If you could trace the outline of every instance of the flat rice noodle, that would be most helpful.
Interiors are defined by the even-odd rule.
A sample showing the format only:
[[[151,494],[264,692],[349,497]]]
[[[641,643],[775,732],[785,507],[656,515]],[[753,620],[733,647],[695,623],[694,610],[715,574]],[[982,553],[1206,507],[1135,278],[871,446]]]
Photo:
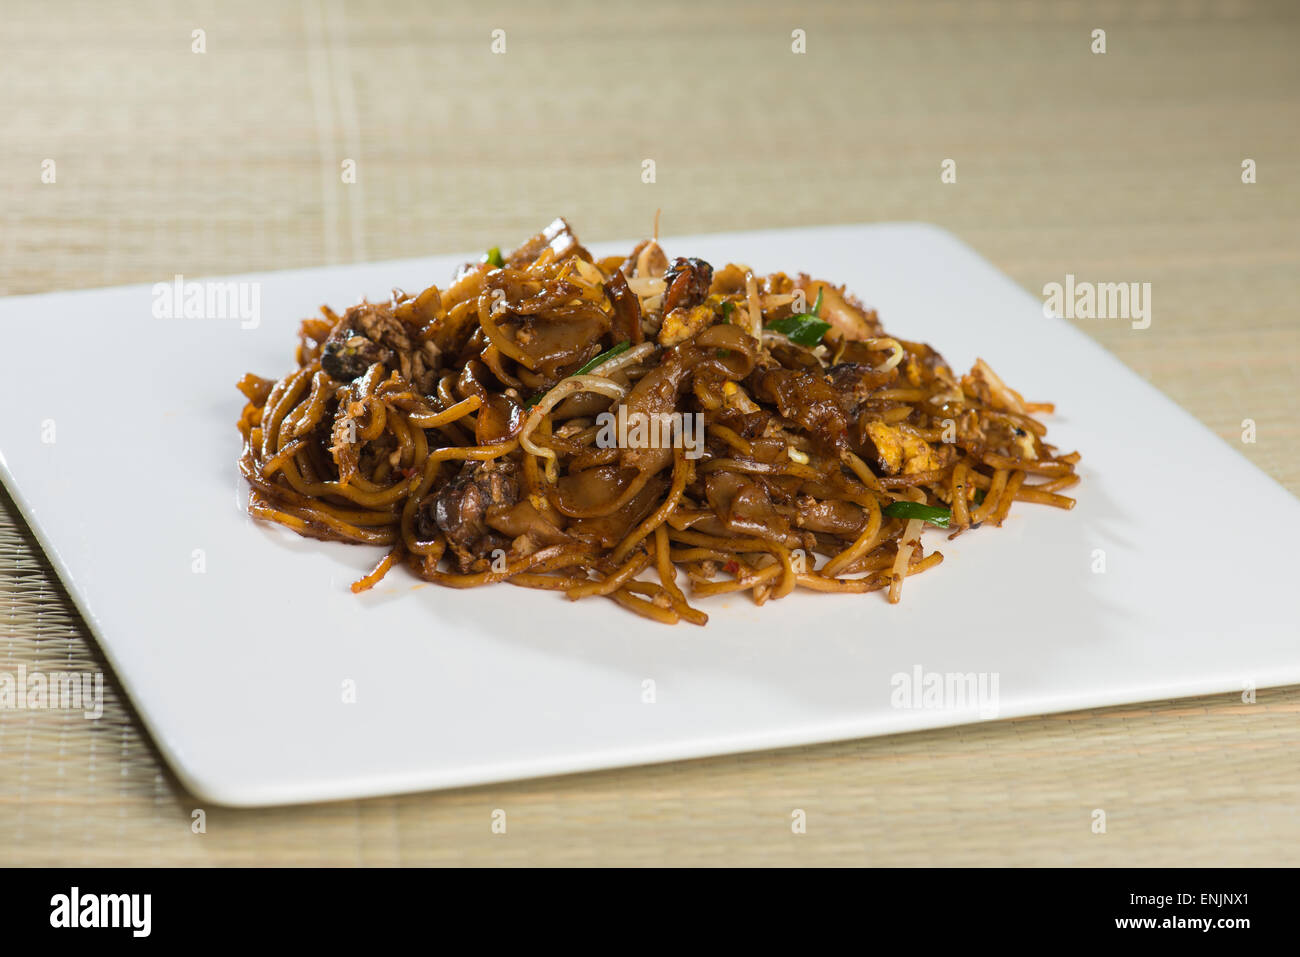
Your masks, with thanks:
[[[643,489],[621,508],[609,515],[578,519],[571,522],[568,528],[569,535],[578,540],[595,544],[603,548],[611,548],[621,542],[633,528],[650,514],[661,502],[669,485],[668,481],[660,476],[648,481]]]
[[[559,477],[554,496],[554,504],[561,513],[575,517],[597,512],[616,503],[639,473],[633,469],[618,465],[606,465],[574,473],[570,472]]]
[[[806,498],[796,505],[796,523],[800,528],[820,533],[829,534],[847,538],[856,538],[865,527],[868,519],[867,512],[852,503],[836,500],[820,500]]]
[[[588,308],[571,315],[560,317],[538,317],[526,322],[514,335],[516,345],[534,361],[536,373],[549,378],[557,378],[565,371],[564,366],[576,366],[599,351],[601,340],[609,330],[609,319],[595,308]]]
[[[791,534],[787,519],[777,512],[765,488],[758,483],[739,473],[719,472],[707,475],[705,479],[706,496],[711,507],[730,533],[780,542],[786,541]]]

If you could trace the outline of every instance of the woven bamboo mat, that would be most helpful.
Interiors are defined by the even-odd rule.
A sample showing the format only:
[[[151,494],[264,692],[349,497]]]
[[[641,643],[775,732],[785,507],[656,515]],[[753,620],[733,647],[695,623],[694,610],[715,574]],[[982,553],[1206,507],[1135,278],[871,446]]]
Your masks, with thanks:
[[[590,240],[642,234],[662,208],[664,233],[917,218],[949,227],[1031,291],[1064,277],[1152,282],[1152,327],[1082,320],[1078,324],[1294,492],[1300,492],[1300,430],[1294,414],[1300,347],[1294,300],[1300,265],[1300,17],[1294,4],[1260,2],[792,4],[494,4],[436,12],[420,3],[7,3],[0,39],[0,293],[8,294],[505,246],[561,212]],[[259,811],[200,808],[163,766],[109,673],[100,721],[58,712],[0,711],[0,864],[1091,864],[1300,863],[1300,688],[1261,691],[1253,705],[1227,695],[392,799]],[[0,672],[105,669],[98,651],[8,498],[0,496]],[[56,360],[1,344],[0,363]],[[492,835],[490,813],[507,810],[509,833]],[[792,809],[807,812],[807,834],[791,834]],[[957,183],[940,183],[943,160],[956,161]],[[1091,53],[1093,29],[1106,30],[1106,53]],[[1242,160],[1255,160],[1257,183],[1242,183]],[[807,53],[792,53],[792,31],[805,31]],[[1242,420],[1255,421],[1256,442],[1242,444]],[[355,161],[356,183],[341,182],[343,161]],[[1106,833],[1092,832],[1094,810],[1106,811]],[[655,183],[641,182],[644,160],[655,161]],[[193,811],[205,810],[205,833],[193,833]]]

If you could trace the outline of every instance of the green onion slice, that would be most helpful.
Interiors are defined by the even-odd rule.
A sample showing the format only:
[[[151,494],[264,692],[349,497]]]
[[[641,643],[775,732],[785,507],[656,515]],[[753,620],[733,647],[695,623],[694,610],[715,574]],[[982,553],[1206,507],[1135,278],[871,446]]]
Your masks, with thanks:
[[[884,516],[905,519],[921,519],[936,526],[945,528],[949,527],[951,513],[948,508],[923,504],[909,501],[897,501],[882,509]]]
[[[619,343],[594,357],[578,369],[573,375],[583,375],[588,373],[598,366],[610,359],[628,350],[631,344],[629,339]]]
[[[819,287],[817,298],[812,308],[808,313],[795,315],[768,323],[767,328],[783,334],[792,341],[800,345],[811,348],[819,344],[827,331],[831,328],[830,324],[817,317],[822,304],[824,287]]]
[[[594,369],[608,360],[628,350],[631,345],[630,340],[624,340],[594,357],[574,372],[572,376],[588,374]],[[540,401],[545,393],[539,393],[528,399],[525,403],[525,408],[530,408]]]

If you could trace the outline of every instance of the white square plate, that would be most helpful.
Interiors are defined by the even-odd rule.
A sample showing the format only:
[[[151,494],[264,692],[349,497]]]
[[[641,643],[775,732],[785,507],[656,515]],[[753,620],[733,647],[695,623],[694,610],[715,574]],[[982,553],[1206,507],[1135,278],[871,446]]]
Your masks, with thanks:
[[[900,606],[873,595],[796,594],[759,608],[736,596],[701,603],[712,617],[707,627],[654,625],[599,599],[570,603],[561,596],[503,585],[461,592],[421,583],[398,568],[372,593],[355,597],[347,585],[376,560],[380,550],[305,540],[247,517],[234,422],[243,404],[233,385],[246,370],[277,377],[289,369],[298,321],[324,302],[336,306],[447,280],[461,256],[236,277],[261,282],[261,321],[154,319],[150,285],[1,299],[0,472],[168,761],[191,791],[218,804],[259,805],[375,795],[875,735],[981,720],[979,707],[896,708],[894,675],[962,673],[997,676],[999,718],[1300,681],[1294,547],[1300,528],[1300,502],[1068,323],[1043,317],[1042,305],[946,232],[916,223],[717,235],[664,241],[667,253],[746,263],[759,270],[805,271],[849,286],[901,337],[931,342],[959,372],[981,356],[1027,399],[1057,402],[1048,441],[1083,455],[1074,511],[1018,504],[1003,527],[978,529],[949,544],[937,530],[926,534],[947,556],[943,565],[906,583]],[[343,703],[343,682],[355,682],[356,703]],[[631,242],[597,246],[598,253],[630,250]],[[642,702],[645,681],[654,681],[654,704]]]

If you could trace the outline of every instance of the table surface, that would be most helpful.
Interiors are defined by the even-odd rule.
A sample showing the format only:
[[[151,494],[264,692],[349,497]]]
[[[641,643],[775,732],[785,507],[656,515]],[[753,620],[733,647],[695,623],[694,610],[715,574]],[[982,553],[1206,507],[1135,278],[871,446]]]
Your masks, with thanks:
[[[826,223],[927,220],[954,231],[1034,294],[1068,274],[1098,282],[1151,282],[1152,325],[1078,319],[1077,324],[1288,488],[1300,494],[1300,432],[1293,406],[1300,375],[1300,326],[1294,309],[1300,265],[1300,8],[1290,3],[1066,3],[986,2],[616,5],[497,3],[435,14],[419,3],[45,3],[14,0],[0,36],[0,295],[411,256],[511,244],[562,213],[591,241],[646,233],[658,209],[665,235]],[[874,739],[392,798],[268,810],[205,808],[179,786],[160,759],[12,502],[0,492],[0,670],[105,670],[105,709],[98,721],[58,711],[0,711],[0,862],[22,864],[639,864],[1142,865],[1300,863],[1300,687],[1057,715]],[[793,810],[807,813],[807,833],[792,834]],[[941,183],[941,163],[952,159],[957,182]],[[507,812],[506,834],[491,829],[497,808]],[[806,53],[792,52],[794,30],[804,30]],[[341,181],[344,161],[355,162],[356,183]],[[1093,53],[1095,29],[1105,30],[1105,53]],[[642,182],[643,161],[654,160],[655,182]],[[1248,158],[1258,181],[1242,182]]]

